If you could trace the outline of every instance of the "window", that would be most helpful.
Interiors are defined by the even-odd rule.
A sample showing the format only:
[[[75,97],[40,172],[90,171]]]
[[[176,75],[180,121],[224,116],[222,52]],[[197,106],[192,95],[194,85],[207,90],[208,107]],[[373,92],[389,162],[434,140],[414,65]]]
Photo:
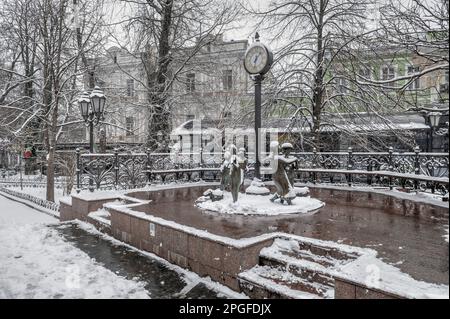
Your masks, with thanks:
[[[195,92],[195,74],[191,73],[189,74],[187,74],[187,79],[186,84],[187,88],[187,92]]]
[[[187,114],[186,121],[194,120],[195,119],[195,115],[189,114],[188,116]]]
[[[113,63],[116,64],[117,64],[117,55],[118,54],[114,53],[112,59],[113,57]]]
[[[127,96],[132,97],[134,96],[134,80],[132,79],[128,79],[127,82]]]
[[[134,117],[126,117],[126,136],[133,136],[134,134],[134,127],[135,123],[134,121]]]
[[[410,85],[408,86],[408,90],[416,90],[420,89],[420,78],[418,77],[416,77],[411,79],[412,81]],[[407,72],[410,76],[420,72],[420,70],[418,66],[408,66]]]
[[[226,91],[231,91],[233,88],[233,74],[232,70],[227,70],[223,71],[223,89]]]
[[[386,66],[382,68],[382,80],[385,81],[395,78],[395,70],[393,66]],[[394,86],[394,82],[390,82],[386,84],[388,85],[386,86]]]

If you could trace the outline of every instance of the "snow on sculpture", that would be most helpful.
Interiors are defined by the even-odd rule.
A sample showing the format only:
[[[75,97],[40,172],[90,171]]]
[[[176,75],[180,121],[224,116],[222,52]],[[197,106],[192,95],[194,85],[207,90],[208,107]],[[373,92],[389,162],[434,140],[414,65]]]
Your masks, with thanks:
[[[304,196],[293,201],[296,197],[297,190],[293,185],[298,159],[290,154],[293,146],[289,143],[284,143],[281,147],[283,154],[279,154],[279,146],[278,142],[271,142],[271,154],[265,160],[271,162],[270,169],[277,191],[275,195],[270,195],[270,191],[261,180],[255,178],[247,189],[244,194],[238,194],[244,181],[244,174],[247,169],[247,160],[245,157],[245,150],[242,148],[238,150],[232,143],[226,150],[224,156],[224,160],[220,169],[222,174],[221,178],[220,189],[213,190],[209,188],[202,196],[196,200],[195,205],[203,210],[225,214],[260,215],[267,216],[271,216],[291,214],[300,214],[316,212],[325,204],[319,200]],[[300,193],[307,194],[307,189],[305,186],[306,191],[302,189]],[[285,204],[281,210],[279,203]]]

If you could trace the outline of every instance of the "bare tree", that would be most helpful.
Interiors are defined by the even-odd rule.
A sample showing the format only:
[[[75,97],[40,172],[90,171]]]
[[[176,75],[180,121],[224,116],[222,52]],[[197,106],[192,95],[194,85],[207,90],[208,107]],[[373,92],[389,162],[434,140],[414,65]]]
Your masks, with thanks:
[[[16,92],[16,99],[9,93],[8,102],[1,105],[2,110],[9,115],[3,118],[4,123],[10,130],[13,136],[24,138],[30,135],[30,128],[41,136],[47,155],[47,200],[54,201],[55,152],[58,140],[63,132],[62,128],[66,125],[73,124],[68,122],[73,114],[74,98],[79,88],[80,80],[87,69],[79,68],[79,60],[100,45],[102,34],[98,31],[101,24],[101,1],[45,0],[35,0],[31,1],[5,1],[2,6],[10,11],[1,16],[1,23],[9,24],[14,32],[1,32],[2,37],[9,39],[12,43],[16,43],[17,53],[21,62],[15,69],[9,68],[9,74],[14,74],[10,78],[6,86],[21,88],[22,92]],[[75,9],[80,10],[79,21],[74,21]],[[10,50],[10,59],[15,57],[14,50]],[[10,22],[11,14],[15,18]],[[20,80],[19,84],[15,83],[16,79]],[[84,35],[83,39],[80,34]]]
[[[416,81],[430,76],[439,82],[429,84],[423,88],[432,91],[428,93],[437,95],[436,100],[445,100],[439,89],[439,84],[449,69],[449,0],[438,0],[422,1],[414,0],[406,2],[395,0],[389,0],[380,9],[380,29],[377,35],[379,41],[402,52],[406,52],[417,59],[420,65],[411,72],[407,72],[386,80],[382,79],[377,81],[366,79],[361,79],[385,88],[387,86],[403,92]],[[403,108],[420,109],[421,105],[415,100],[405,100]]]
[[[266,100],[267,114],[274,112],[292,118],[288,129],[297,129],[296,133],[310,131],[313,138],[300,139],[305,143],[320,149],[324,147],[323,136],[331,136],[329,132],[338,131],[341,136],[351,139],[357,144],[370,150],[388,147],[392,136],[409,147],[415,147],[414,134],[407,130],[399,130],[392,116],[407,109],[413,102],[417,105],[418,101],[411,98],[411,93],[405,94],[417,78],[436,71],[448,68],[448,54],[443,54],[448,34],[448,5],[443,10],[445,1],[397,3],[393,0],[378,8],[373,1],[336,1],[330,0],[314,1],[302,0],[294,1],[272,0],[267,9],[255,10],[248,6],[248,14],[257,14],[260,18],[257,28],[264,30],[274,39],[273,44],[279,48],[276,53],[276,62],[273,70],[276,80],[272,89],[273,100]],[[383,74],[382,66],[411,58],[411,53],[430,59],[423,70],[400,75]],[[371,13],[381,17],[370,18]],[[436,22],[429,22],[430,17]]]
[[[310,128],[313,137],[312,144],[317,147],[321,148],[320,133],[321,127],[325,125],[322,118],[323,112],[328,107],[330,100],[326,97],[326,93],[332,83],[327,77],[327,72],[341,51],[345,50],[362,34],[365,27],[366,11],[369,1],[363,0],[340,1],[336,0],[322,0],[318,1],[306,0],[291,1],[277,0],[271,1],[267,9],[261,10],[255,10],[249,7],[247,12],[260,16],[258,28],[265,30],[275,39],[286,39],[275,44],[280,47],[275,54],[276,58],[274,71],[277,81],[273,93],[280,97],[279,102],[283,101],[291,105],[293,109],[293,118],[302,117]],[[284,99],[283,96],[296,96],[296,99]],[[333,50],[336,54],[330,55]]]
[[[171,106],[176,102],[178,94],[173,90],[174,83],[184,81],[185,70],[187,65],[192,64],[193,59],[210,41],[214,41],[216,35],[224,32],[235,19],[239,12],[239,6],[234,1],[202,0],[169,0],[139,1],[120,0],[131,8],[131,16],[123,21],[130,42],[119,44],[122,48],[139,57],[144,67],[144,79],[137,79],[147,92],[148,97],[146,102],[149,115],[147,126],[147,146],[153,149],[167,149],[171,126]],[[157,136],[162,136],[163,141],[158,140]]]

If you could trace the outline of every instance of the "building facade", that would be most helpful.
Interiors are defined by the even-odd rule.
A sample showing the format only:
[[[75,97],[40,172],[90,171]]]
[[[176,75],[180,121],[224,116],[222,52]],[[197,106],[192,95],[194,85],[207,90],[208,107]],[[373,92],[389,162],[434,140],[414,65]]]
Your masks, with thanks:
[[[251,81],[243,66],[244,55],[248,46],[248,40],[232,41],[224,41],[223,35],[206,38],[207,43],[186,63],[181,65],[176,57],[191,54],[188,48],[174,53],[175,57],[170,70],[173,82],[168,101],[171,117],[171,127],[176,128],[191,120],[212,120],[216,122],[223,122],[233,119],[233,114],[237,114],[244,101],[248,103],[248,92]],[[145,57],[141,52],[133,53],[117,47],[108,48],[106,55],[90,61],[91,65],[95,65],[95,81],[104,91],[107,98],[107,104],[104,124],[97,127],[97,136],[100,130],[105,130],[107,138],[107,145],[139,145],[145,142],[149,117],[149,95],[147,83],[147,74],[144,61]],[[84,83],[89,83],[87,78]]]

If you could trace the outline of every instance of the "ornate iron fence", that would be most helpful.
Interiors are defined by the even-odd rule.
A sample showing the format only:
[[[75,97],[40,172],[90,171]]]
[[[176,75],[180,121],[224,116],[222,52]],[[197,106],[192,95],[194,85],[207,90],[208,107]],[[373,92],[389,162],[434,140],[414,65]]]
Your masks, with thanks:
[[[27,200],[37,205],[47,209],[55,212],[59,212],[59,207],[61,206],[57,203],[52,202],[32,195],[2,187],[0,187],[0,192],[6,193],[6,194],[26,200]]]
[[[347,152],[316,152],[294,153],[300,160],[300,168],[297,173],[297,179],[302,182],[323,183],[335,183],[377,185],[389,187],[399,186],[425,190],[448,192],[449,156],[445,153],[421,153],[417,147],[414,152],[398,153],[391,148],[386,152],[375,153],[363,152],[354,152],[350,147]],[[152,153],[148,150],[144,153],[120,153],[116,152],[109,154],[83,154],[77,149],[77,191],[88,188],[95,189],[124,189],[142,187],[150,183],[186,180],[217,180],[223,154],[185,153],[174,154],[164,153]],[[250,166],[247,178],[252,176],[252,164]]]

